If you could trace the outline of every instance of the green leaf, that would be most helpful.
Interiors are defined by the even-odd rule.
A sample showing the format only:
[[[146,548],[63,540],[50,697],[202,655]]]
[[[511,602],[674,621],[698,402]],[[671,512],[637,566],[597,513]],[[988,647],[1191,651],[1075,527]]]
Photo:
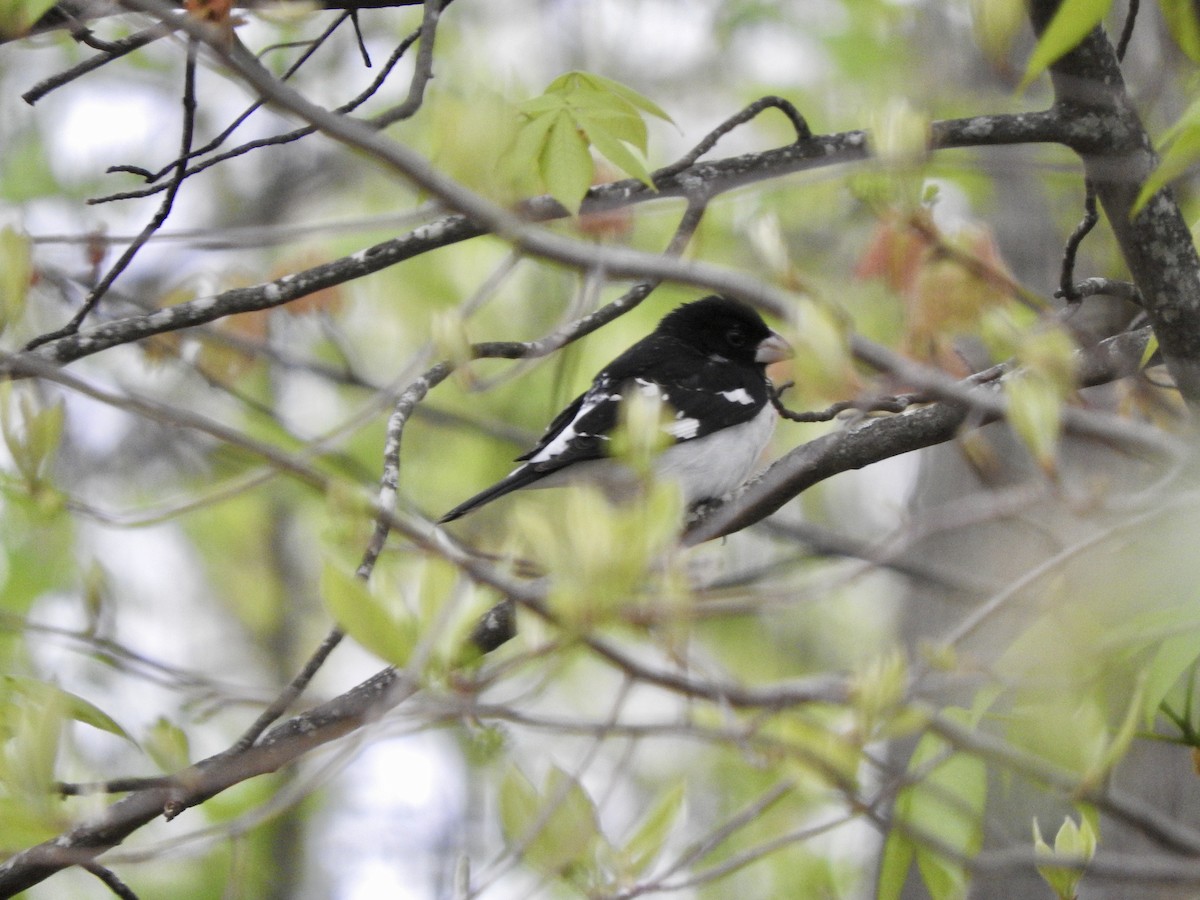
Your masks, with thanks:
[[[617,81],[592,73],[573,71],[560,76],[552,83],[551,88],[561,83],[568,84],[572,83],[586,85],[596,90],[611,92],[641,110],[665,121],[673,123],[671,117],[659,106],[651,100],[635,90]]]
[[[922,771],[922,779],[899,792],[895,807],[894,817],[920,834],[928,834],[966,857],[973,856],[982,844],[982,815],[987,789],[986,768],[981,760],[955,751],[940,737],[930,734],[920,739],[908,766],[909,772]],[[894,842],[890,835],[885,854],[883,875],[887,876],[889,889],[880,896],[896,897],[900,893],[898,885],[913,856],[926,886],[934,897],[955,897],[964,895],[968,880],[964,866],[918,844],[905,846],[905,842]],[[947,716],[963,723],[969,722],[973,716],[967,710],[950,709]]]
[[[555,199],[570,211],[575,212],[591,184],[594,171],[594,164],[588,148],[588,142],[576,126],[572,116],[564,111],[554,117],[539,158],[539,170],[547,190]]]
[[[18,38],[27,34],[31,26],[48,10],[55,5],[56,0],[0,0],[0,38]]]
[[[1061,857],[1065,860],[1090,860],[1094,855],[1096,847],[1096,835],[1087,817],[1082,817],[1079,825],[1070,817],[1066,817],[1056,836],[1053,849],[1046,843],[1042,835],[1037,818],[1033,819],[1033,832],[1035,856],[1045,858]],[[1041,865],[1036,869],[1060,900],[1074,900],[1082,871],[1077,868]]]
[[[160,770],[166,773],[174,773],[189,766],[191,761],[189,741],[185,732],[180,728],[165,718],[160,716],[149,730],[143,742],[144,749]]]
[[[1077,46],[1102,20],[1112,6],[1112,0],[1063,0],[1053,18],[1041,36],[1028,62],[1026,71],[1018,89],[1023,90],[1039,75],[1057,60]]]
[[[659,795],[653,806],[648,810],[622,850],[625,872],[631,878],[637,878],[650,866],[661,851],[682,809],[685,796],[685,786],[683,781],[677,781],[671,788]]]
[[[1151,728],[1163,701],[1180,679],[1200,658],[1200,648],[1194,631],[1169,638],[1161,642],[1156,649],[1152,661],[1146,669],[1143,699],[1143,723],[1146,728]],[[1191,710],[1184,710],[1185,715],[1191,715]]]
[[[1158,165],[1146,180],[1135,201],[1133,208],[1134,215],[1160,190],[1165,187],[1185,172],[1200,159],[1200,122],[1193,112],[1194,105],[1164,139],[1165,149]]]
[[[627,142],[643,153],[647,152],[648,130],[644,121],[634,108],[616,98],[603,97],[599,103],[574,102],[572,110],[578,125],[589,133],[594,128],[601,128],[620,140]]]
[[[1159,342],[1156,334],[1152,332],[1148,340],[1139,362],[1139,368],[1145,368],[1159,348]]]
[[[60,705],[62,714],[68,718],[78,721],[132,742],[132,738],[120,725],[107,714],[90,702],[49,682],[17,676],[5,675],[0,677],[0,692],[10,692],[17,693],[34,703],[45,706]]]
[[[907,877],[915,855],[915,845],[909,837],[898,829],[892,829],[888,834],[884,847],[877,884],[877,900],[900,900]],[[901,799],[907,799],[906,794],[897,799],[896,808],[897,819],[901,817]]]
[[[574,778],[556,767],[551,769],[543,790],[540,795],[518,767],[514,766],[507,772],[500,789],[499,811],[502,830],[508,842],[522,851],[527,864],[548,875],[564,875],[587,861],[592,850],[601,838],[592,801]]]
[[[416,624],[412,617],[392,614],[372,592],[364,581],[333,562],[326,562],[321,577],[321,594],[330,613],[341,628],[363,647],[394,666],[406,665],[417,640]]]
[[[65,823],[63,817],[39,804],[31,804],[19,797],[0,796],[0,853],[8,855],[50,839],[63,830]]]
[[[1194,62],[1200,63],[1200,19],[1193,0],[1160,0],[1160,7],[1169,32],[1184,53]]]
[[[622,141],[613,134],[601,127],[594,125],[586,129],[587,136],[598,152],[627,174],[637,179],[653,189],[654,184],[647,166]]]
[[[1053,472],[1056,467],[1058,442],[1061,432],[1061,416],[1063,401],[1060,389],[1048,379],[1028,374],[1005,381],[1004,389],[1008,400],[1008,419],[1017,435],[1025,444],[1041,467],[1048,472]]]
[[[9,227],[0,229],[0,332],[20,317],[24,309],[33,271],[33,261],[31,243],[28,237]]]

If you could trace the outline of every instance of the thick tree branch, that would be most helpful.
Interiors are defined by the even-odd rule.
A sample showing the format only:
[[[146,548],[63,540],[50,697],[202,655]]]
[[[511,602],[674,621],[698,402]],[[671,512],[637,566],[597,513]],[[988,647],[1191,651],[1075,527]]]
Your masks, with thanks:
[[[759,478],[732,499],[691,524],[683,539],[689,547],[741,530],[774,513],[805,490],[835,474],[864,467],[892,457],[952,440],[969,420],[981,425],[1004,414],[1000,397],[978,393],[968,385],[955,390],[942,383],[927,385],[953,397],[897,415],[872,419],[852,429],[830,433],[799,446],[780,458]],[[1149,335],[1148,329],[1113,337],[1077,355],[1077,376],[1080,387],[1101,384],[1137,373]],[[1106,426],[1115,422],[1078,423],[1095,438],[1137,441],[1144,436],[1141,451],[1171,456],[1184,455],[1187,447],[1147,428],[1131,429],[1107,435]],[[902,374],[921,378],[937,374],[907,366]],[[881,348],[869,348],[873,359]],[[1083,411],[1065,411],[1071,416]]]
[[[1057,108],[1071,125],[1073,140],[1068,142],[1080,155],[1088,179],[1093,185],[1156,332],[1168,369],[1190,407],[1200,407],[1200,260],[1188,228],[1168,188],[1160,191],[1135,214],[1133,204],[1157,162],[1150,140],[1126,92],[1115,50],[1102,29],[1098,28],[1050,68]],[[1029,6],[1034,30],[1041,35],[1059,7],[1059,0],[1033,0]]]

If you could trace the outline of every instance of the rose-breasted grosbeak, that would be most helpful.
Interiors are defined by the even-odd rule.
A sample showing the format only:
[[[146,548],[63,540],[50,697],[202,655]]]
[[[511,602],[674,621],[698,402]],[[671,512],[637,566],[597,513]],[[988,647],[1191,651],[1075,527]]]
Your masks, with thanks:
[[[679,482],[686,505],[722,497],[741,484],[751,473],[774,428],[778,416],[770,401],[771,386],[764,370],[768,364],[792,356],[790,344],[770,329],[753,309],[730,298],[714,295],[680,306],[662,319],[655,331],[626,350],[598,373],[589,389],[558,414],[534,448],[517,459],[523,463],[502,480],[450,510],[439,521],[450,522],[516,489],[557,486],[577,480],[630,481],[629,470],[609,457],[609,446],[622,400],[635,392],[661,399],[671,412],[662,429],[675,441],[654,459],[655,475]]]

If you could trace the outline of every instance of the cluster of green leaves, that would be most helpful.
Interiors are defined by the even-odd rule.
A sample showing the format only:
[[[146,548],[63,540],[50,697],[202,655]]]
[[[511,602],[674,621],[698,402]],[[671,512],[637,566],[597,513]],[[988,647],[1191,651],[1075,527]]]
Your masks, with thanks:
[[[981,848],[987,792],[987,768],[981,759],[957,750],[944,739],[928,733],[919,742],[908,763],[908,773],[913,781],[898,793],[892,812],[893,824],[886,841],[879,874],[879,897],[883,900],[900,898],[910,868],[914,862],[933,898],[965,897],[970,876],[961,860],[973,856]],[[948,718],[972,725],[968,711],[950,709],[942,713]],[[954,857],[943,852],[943,847],[953,852]]]
[[[520,550],[550,575],[551,603],[568,626],[582,632],[613,619],[649,596],[663,610],[682,596],[677,573],[672,566],[663,564],[675,542],[681,518],[681,505],[677,486],[658,483],[632,502],[615,505],[595,488],[580,488],[562,496],[559,507],[546,513],[528,506],[514,512],[513,530]]]
[[[611,894],[643,875],[659,857],[681,814],[686,793],[681,781],[662,790],[624,840],[615,844],[601,830],[595,802],[579,781],[558,767],[551,768],[539,790],[518,766],[510,764],[500,784],[498,808],[501,828],[510,848],[539,873],[554,879],[562,879],[586,894]]]
[[[671,122],[667,113],[651,100],[623,84],[592,73],[573,71],[557,77],[541,95],[518,105],[522,120],[507,156],[510,166],[518,172],[534,170],[539,173],[547,192],[569,210],[577,210],[583,197],[596,178],[596,166],[591,152],[593,148],[623,172],[653,187],[645,158],[648,136],[645,113]]]

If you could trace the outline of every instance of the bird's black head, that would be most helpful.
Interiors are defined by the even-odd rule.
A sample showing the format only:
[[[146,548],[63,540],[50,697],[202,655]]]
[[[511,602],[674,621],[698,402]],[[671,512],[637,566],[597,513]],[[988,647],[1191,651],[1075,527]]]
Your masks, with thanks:
[[[791,348],[784,339],[770,329],[756,311],[741,302],[720,295],[712,295],[678,307],[662,319],[657,329],[659,333],[678,339],[699,350],[708,356],[719,357],[733,361],[765,365],[791,356]]]

